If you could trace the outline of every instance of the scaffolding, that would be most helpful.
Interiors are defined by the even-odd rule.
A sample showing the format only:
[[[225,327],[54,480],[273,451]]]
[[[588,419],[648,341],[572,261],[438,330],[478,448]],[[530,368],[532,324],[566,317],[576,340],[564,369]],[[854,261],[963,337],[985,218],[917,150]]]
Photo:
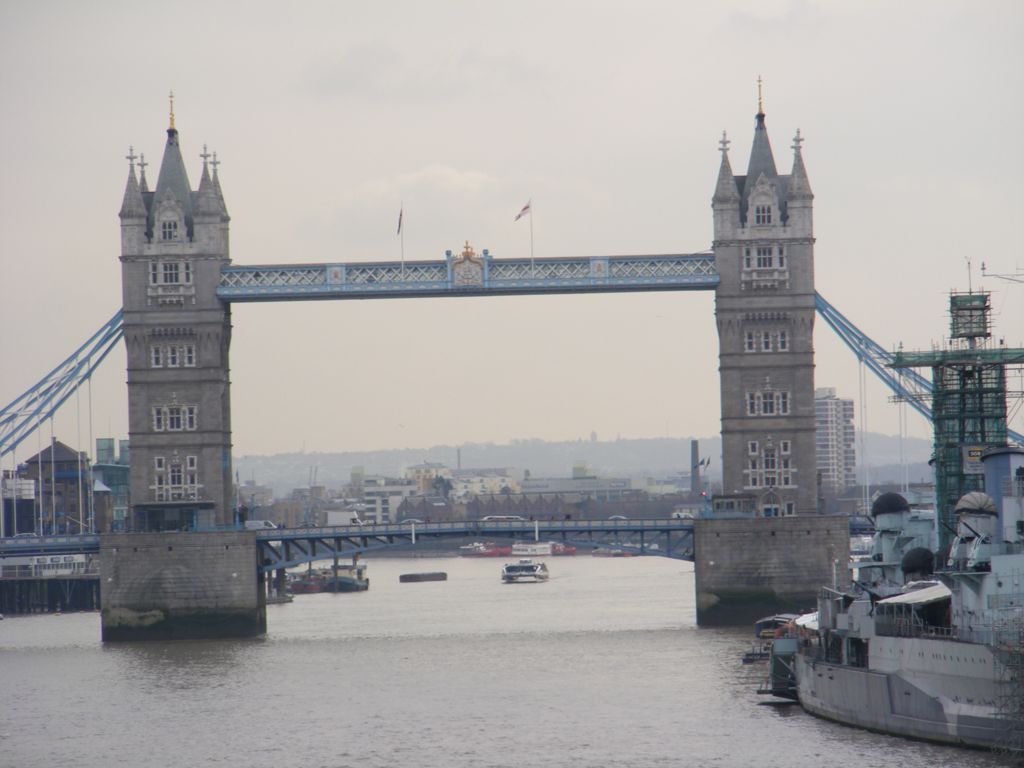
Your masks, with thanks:
[[[1000,692],[997,704],[1002,736],[997,751],[1024,760],[1024,611],[1017,609],[1013,614],[1000,620],[995,627],[997,636],[1001,642],[997,645],[996,662],[993,669]]]
[[[936,480],[936,512],[938,524],[939,551],[945,554],[956,529],[956,504],[963,495],[971,491],[984,490],[984,477],[980,459],[985,450],[1008,444],[1006,367],[1024,364],[1024,350],[991,344],[991,305],[989,292],[951,293],[950,298],[950,335],[946,347],[926,352],[896,352],[890,366],[897,369],[932,367],[931,413],[934,437],[933,461]]]

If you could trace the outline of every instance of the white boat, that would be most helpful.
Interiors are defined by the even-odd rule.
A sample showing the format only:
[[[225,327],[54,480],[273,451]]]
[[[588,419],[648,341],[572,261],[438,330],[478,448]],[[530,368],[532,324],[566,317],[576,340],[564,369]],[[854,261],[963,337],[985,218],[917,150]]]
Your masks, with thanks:
[[[514,542],[512,546],[511,555],[519,557],[526,557],[549,556],[552,554],[552,542]]]
[[[521,559],[515,563],[507,563],[503,566],[502,573],[502,580],[507,583],[526,581],[545,581],[549,579],[549,574],[546,564],[535,562],[530,559]]]

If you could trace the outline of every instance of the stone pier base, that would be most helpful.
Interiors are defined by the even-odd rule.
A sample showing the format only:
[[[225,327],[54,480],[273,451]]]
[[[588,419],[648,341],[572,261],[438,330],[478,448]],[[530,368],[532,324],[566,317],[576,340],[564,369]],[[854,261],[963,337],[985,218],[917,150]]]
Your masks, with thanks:
[[[698,624],[702,626],[740,625],[750,624],[758,618],[778,612],[816,611],[816,598],[821,587],[832,585],[834,576],[840,585],[848,582],[849,542],[848,520],[844,517],[802,516],[804,517],[695,520],[695,577]]]
[[[254,532],[183,533],[103,534],[100,546],[101,567],[100,578],[102,636],[103,642],[116,641],[235,638],[257,636],[266,633],[266,599],[261,576],[257,570],[257,553]]]

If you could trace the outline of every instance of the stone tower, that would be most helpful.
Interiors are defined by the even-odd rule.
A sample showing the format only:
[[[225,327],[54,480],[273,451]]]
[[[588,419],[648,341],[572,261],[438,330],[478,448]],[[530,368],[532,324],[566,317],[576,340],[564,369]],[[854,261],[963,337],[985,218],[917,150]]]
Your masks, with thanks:
[[[228,216],[219,184],[216,156],[203,152],[202,174],[197,191],[190,188],[175,123],[172,100],[167,140],[155,190],[148,190],[144,160],[140,155],[140,178],[136,179],[135,152],[129,152],[130,169],[120,214],[124,336],[126,344],[131,458],[130,485],[134,530],[170,530],[227,523],[233,520],[228,353],[231,333],[230,307],[216,296],[221,267],[229,262]]]
[[[721,423],[724,499],[733,498],[735,507],[765,517],[816,513],[818,497],[815,450],[815,412],[813,366],[813,326],[815,317],[813,199],[802,157],[799,130],[794,140],[792,174],[782,176],[777,172],[766,128],[763,106],[760,99],[747,175],[734,175],[728,157],[728,143],[723,132],[721,166],[712,204],[714,220],[714,252],[720,283],[716,290],[716,317],[720,346]]]

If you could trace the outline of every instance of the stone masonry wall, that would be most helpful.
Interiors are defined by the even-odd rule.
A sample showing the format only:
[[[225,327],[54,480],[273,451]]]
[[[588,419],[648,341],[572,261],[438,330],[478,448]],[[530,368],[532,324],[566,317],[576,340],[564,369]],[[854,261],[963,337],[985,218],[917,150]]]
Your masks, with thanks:
[[[103,534],[100,548],[101,566],[100,585],[103,641],[126,640],[237,637],[260,635],[266,632],[265,594],[257,568],[257,552],[254,532],[196,533],[173,532],[146,534]]]
[[[788,518],[712,519],[695,521],[695,578],[698,623],[703,625],[744,623],[774,612],[785,611],[813,610],[820,587],[833,584],[833,568],[840,584],[848,580],[849,542],[848,520],[844,517],[801,516]]]

